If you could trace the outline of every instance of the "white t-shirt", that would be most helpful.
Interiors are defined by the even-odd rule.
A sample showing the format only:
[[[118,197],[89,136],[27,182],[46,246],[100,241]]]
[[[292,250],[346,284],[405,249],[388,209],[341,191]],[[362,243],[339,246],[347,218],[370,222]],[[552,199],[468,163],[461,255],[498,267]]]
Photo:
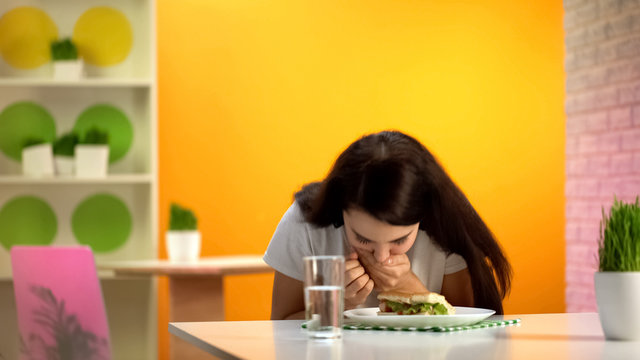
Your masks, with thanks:
[[[318,255],[345,255],[349,250],[343,225],[337,229],[333,226],[317,227],[305,221],[303,214],[298,204],[294,202],[286,212],[279,223],[263,257],[264,261],[277,271],[292,278],[303,281],[304,271],[302,261],[303,256]],[[465,260],[458,254],[447,254],[436,245],[423,230],[419,230],[417,238],[414,244],[407,253],[413,272],[431,292],[441,292],[443,276],[457,272],[467,267]],[[378,307],[377,293],[375,289],[369,296],[363,305]]]

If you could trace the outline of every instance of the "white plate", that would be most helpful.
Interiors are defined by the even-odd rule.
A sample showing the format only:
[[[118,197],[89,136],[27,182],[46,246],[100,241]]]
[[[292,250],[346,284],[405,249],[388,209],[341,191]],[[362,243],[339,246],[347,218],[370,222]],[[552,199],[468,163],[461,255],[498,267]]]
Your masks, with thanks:
[[[428,316],[424,315],[378,315],[379,308],[363,308],[344,311],[344,315],[352,320],[347,323],[356,323],[370,325],[378,325],[400,327],[426,327],[431,326],[446,327],[472,325],[487,318],[495,313],[495,311],[486,309],[467,307],[455,307],[456,314],[452,315],[432,315]]]

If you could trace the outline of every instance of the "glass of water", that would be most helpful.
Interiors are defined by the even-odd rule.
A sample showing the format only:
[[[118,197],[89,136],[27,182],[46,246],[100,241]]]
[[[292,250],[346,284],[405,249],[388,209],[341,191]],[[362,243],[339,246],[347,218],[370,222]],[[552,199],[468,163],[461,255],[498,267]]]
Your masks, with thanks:
[[[310,338],[323,339],[334,339],[341,338],[342,332],[344,301],[344,256],[308,256],[303,258],[305,274],[304,283],[305,313],[308,334]]]

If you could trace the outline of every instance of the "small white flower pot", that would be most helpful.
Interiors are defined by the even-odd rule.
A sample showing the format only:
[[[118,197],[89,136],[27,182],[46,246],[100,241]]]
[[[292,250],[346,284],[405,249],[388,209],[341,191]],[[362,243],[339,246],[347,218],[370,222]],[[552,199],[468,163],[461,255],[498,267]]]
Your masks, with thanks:
[[[200,258],[201,244],[201,236],[200,232],[196,230],[197,231],[167,231],[166,236],[166,243],[169,259],[172,262],[191,262],[196,261]]]
[[[54,158],[55,167],[55,171],[57,175],[65,176],[69,176],[73,175],[74,171],[74,165],[75,161],[74,157],[55,155]]]
[[[640,272],[596,272],[594,277],[596,298],[601,325],[606,338],[609,340],[620,340],[635,341],[640,340]]]
[[[42,144],[38,145],[32,146],[23,149],[22,154],[22,160],[23,174],[27,176],[40,177],[53,176],[54,172],[53,155],[51,144]]]
[[[54,67],[53,71],[53,75],[54,79],[59,80],[80,80],[83,76],[84,69],[84,65],[82,60],[78,59],[79,60],[74,60],[54,61],[53,65]]]
[[[84,178],[99,178],[106,177],[107,173],[109,156],[109,149],[108,145],[95,145],[83,144],[81,145],[76,145],[75,150],[75,172],[77,177]]]

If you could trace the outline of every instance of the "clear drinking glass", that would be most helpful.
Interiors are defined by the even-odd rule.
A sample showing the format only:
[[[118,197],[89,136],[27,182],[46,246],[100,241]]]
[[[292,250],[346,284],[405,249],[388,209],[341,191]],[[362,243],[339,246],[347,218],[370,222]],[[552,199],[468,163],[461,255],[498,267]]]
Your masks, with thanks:
[[[325,339],[333,339],[340,338],[342,334],[344,299],[344,256],[308,256],[303,258],[305,273],[304,283],[305,315],[307,322],[307,331],[310,338]]]

